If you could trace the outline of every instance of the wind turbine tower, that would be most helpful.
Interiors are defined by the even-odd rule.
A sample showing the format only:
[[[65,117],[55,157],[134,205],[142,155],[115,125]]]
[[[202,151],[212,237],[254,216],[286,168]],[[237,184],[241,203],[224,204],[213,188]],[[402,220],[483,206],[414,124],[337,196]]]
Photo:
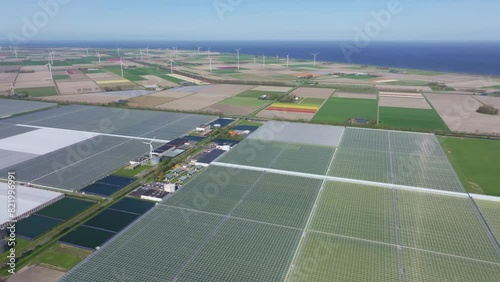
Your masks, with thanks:
[[[319,53],[311,53],[314,57],[314,67],[316,67],[316,58]]]
[[[10,88],[10,92],[9,95],[11,96],[15,96],[16,94],[15,93],[15,89],[17,88],[15,88],[13,83],[12,83]]]
[[[240,70],[240,54],[241,48],[235,49],[237,52],[237,58],[238,70]]]
[[[121,70],[121,76],[124,77],[124,73],[123,68],[125,64],[123,62],[123,57],[121,57],[119,62],[118,63],[120,64]]]
[[[49,61],[49,63],[44,66],[47,66],[48,67],[50,76],[50,79],[53,79],[52,72],[52,65]]]

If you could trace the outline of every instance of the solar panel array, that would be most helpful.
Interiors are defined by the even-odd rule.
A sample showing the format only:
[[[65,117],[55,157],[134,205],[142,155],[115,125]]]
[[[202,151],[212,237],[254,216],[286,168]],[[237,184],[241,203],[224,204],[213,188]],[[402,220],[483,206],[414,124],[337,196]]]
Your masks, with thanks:
[[[458,193],[455,186],[446,186],[446,191],[457,191],[448,194],[416,187],[411,191],[403,187],[374,182],[370,185],[362,185],[355,179],[335,179],[326,175],[328,170],[337,169],[336,163],[344,161],[340,152],[363,151],[359,159],[373,151],[389,158],[373,158],[377,164],[388,163],[386,168],[389,184],[396,178],[391,174],[392,154],[403,154],[425,158],[446,158],[433,135],[353,129],[346,129],[339,147],[300,143],[290,144],[266,140],[261,152],[250,154],[254,159],[237,158],[236,151],[252,140],[246,140],[175,193],[63,277],[61,281],[212,281],[460,281],[496,281],[500,275],[500,250],[497,240],[499,206],[483,202],[476,203],[465,193]],[[303,146],[328,149],[326,161],[319,157],[315,163],[306,157],[300,166],[289,160],[279,163],[290,148],[300,148],[289,154],[299,159]],[[373,175],[373,181],[386,174],[379,171]],[[362,138],[373,138],[374,143]],[[244,165],[251,169],[240,169]]]

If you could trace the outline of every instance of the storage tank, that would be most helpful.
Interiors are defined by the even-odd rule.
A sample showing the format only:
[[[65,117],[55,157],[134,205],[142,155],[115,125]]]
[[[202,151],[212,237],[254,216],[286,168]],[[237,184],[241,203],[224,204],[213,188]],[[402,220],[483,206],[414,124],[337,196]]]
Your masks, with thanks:
[[[161,159],[162,158],[158,157],[155,156],[151,158],[150,162],[152,166],[156,166],[160,164],[161,160]]]

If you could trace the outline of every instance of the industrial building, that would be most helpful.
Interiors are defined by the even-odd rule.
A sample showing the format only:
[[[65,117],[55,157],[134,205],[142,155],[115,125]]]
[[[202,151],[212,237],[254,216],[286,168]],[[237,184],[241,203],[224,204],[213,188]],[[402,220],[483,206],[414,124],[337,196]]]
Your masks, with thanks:
[[[208,167],[210,163],[211,163],[227,151],[219,149],[214,149],[213,151],[207,152],[202,153],[192,159],[192,163],[196,165],[197,166]]]
[[[0,210],[0,229],[5,229],[8,225],[10,220],[18,220],[28,216],[56,202],[64,197],[64,193],[55,192],[22,186],[16,186],[16,210],[17,214],[14,218],[10,218],[6,208]],[[8,187],[7,183],[0,183],[0,200],[3,204],[8,202]]]

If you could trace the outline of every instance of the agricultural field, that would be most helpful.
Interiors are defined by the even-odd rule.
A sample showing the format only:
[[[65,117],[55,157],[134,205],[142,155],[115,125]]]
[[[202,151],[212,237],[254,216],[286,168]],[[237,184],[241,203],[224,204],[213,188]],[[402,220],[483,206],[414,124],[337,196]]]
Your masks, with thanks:
[[[291,120],[299,120],[310,121],[325,101],[325,99],[319,98],[297,98],[296,102],[290,103],[280,102],[276,102],[272,104],[257,114],[258,117],[265,118],[269,118]]]
[[[53,87],[42,87],[38,88],[22,88],[16,89],[16,93],[25,93],[29,95],[27,96],[34,97],[39,97],[54,96],[58,95],[58,94],[57,90]]]
[[[176,96],[180,98],[155,107],[160,109],[164,109],[188,111],[199,111],[211,113],[231,114],[234,112],[236,115],[240,111],[239,115],[252,112],[259,108],[259,100],[250,98],[234,97],[237,99],[231,100],[230,98],[249,90],[256,86],[220,84],[222,85],[208,85],[183,87],[164,92],[163,96],[168,95],[170,97]],[[160,95],[160,92],[153,95]],[[228,98],[229,102],[225,102]]]
[[[348,74],[346,75],[342,75],[341,77],[343,78],[355,80],[368,80],[372,79],[377,78],[377,76],[371,75],[360,75]]]
[[[53,75],[53,79],[56,80],[66,80],[71,79],[71,76],[67,75]]]
[[[257,99],[262,96],[265,95],[266,95],[272,99],[269,100],[273,100],[282,95],[286,95],[285,94],[284,92],[266,91],[248,90],[250,91],[246,91],[237,95],[237,97],[246,98],[250,98]]]
[[[59,80],[55,82],[61,95],[70,95],[99,92],[102,91],[100,86],[96,84],[96,83],[89,79],[77,80],[79,81],[71,80]]]
[[[247,106],[252,107],[256,107],[258,108],[266,105],[270,103],[270,101],[266,100],[262,100],[250,98],[234,97],[232,97],[227,99],[220,102],[220,104],[228,105]]]
[[[428,86],[429,82],[428,81],[416,80],[398,80],[400,81],[385,82],[384,85],[390,85],[407,86]]]
[[[376,93],[368,92],[353,92],[341,91],[337,91],[334,93],[334,97],[343,98],[362,99],[373,99],[371,100],[377,99],[377,97]]]
[[[469,139],[465,138],[440,137],[439,139],[450,160],[463,183],[465,188],[472,193],[483,194],[495,196],[500,196],[500,176],[498,173],[498,167],[500,167],[500,159],[498,155],[500,151],[500,141],[494,140]]]
[[[168,198],[106,244],[90,258],[69,272],[61,281],[91,281],[97,278],[113,279],[112,269],[122,265],[129,265],[136,278],[146,280],[152,276],[170,280],[293,281],[417,281],[424,276],[426,281],[433,281],[433,273],[443,281],[460,281],[460,277],[478,276],[482,281],[494,281],[500,272],[500,260],[493,241],[485,228],[486,224],[461,186],[434,135],[428,134],[277,122],[270,122],[263,126]],[[494,232],[500,231],[495,215],[500,207],[478,202]],[[374,167],[385,167],[386,185],[373,178],[371,183],[361,182]],[[326,175],[340,167],[356,172],[334,181]],[[170,259],[170,266],[145,269],[137,261],[149,266],[159,259]],[[358,151],[358,163],[351,163],[353,156],[341,157],[340,150]],[[147,248],[143,243],[163,237],[154,248]],[[369,158],[378,152],[383,156],[374,162]],[[143,240],[136,240],[139,231]],[[403,187],[393,184],[408,185],[413,187]],[[274,128],[273,134],[264,134]],[[433,263],[443,269],[436,270]],[[402,172],[401,167],[411,168]]]
[[[293,95],[297,97],[308,98],[314,98],[327,99],[331,97],[335,90],[336,89],[322,88],[315,88],[301,87],[291,92],[291,95]]]
[[[352,118],[360,118],[372,121],[376,120],[377,114],[377,100],[360,99],[338,98],[329,98],[311,121],[322,123],[345,123]]]
[[[402,108],[384,107],[380,107],[380,125],[384,127],[415,130],[422,130],[436,132],[449,132],[448,128],[439,115],[432,109],[418,109]]]
[[[70,246],[59,244],[55,244],[49,248],[41,253],[31,260],[32,265],[39,264],[46,265],[59,270],[63,271],[67,271],[74,267],[82,261],[92,253],[88,250],[84,250]]]
[[[426,97],[434,108],[437,111],[451,131],[460,132],[465,132],[481,134],[500,134],[500,116],[496,116],[481,114],[476,112],[479,107],[483,104],[472,96],[470,95],[446,94],[439,94],[425,93]]]

